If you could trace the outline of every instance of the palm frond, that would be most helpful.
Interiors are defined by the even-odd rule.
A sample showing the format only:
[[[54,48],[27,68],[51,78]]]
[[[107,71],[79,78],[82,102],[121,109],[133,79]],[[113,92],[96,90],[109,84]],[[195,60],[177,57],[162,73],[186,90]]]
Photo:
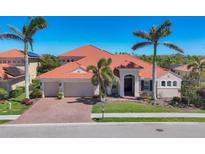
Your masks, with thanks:
[[[32,51],[33,51],[33,39],[31,38],[29,39],[28,40],[28,41]]]
[[[98,76],[97,75],[93,75],[91,79],[92,84],[96,86],[99,84]]]
[[[163,43],[163,45],[167,46],[168,48],[173,49],[181,53],[184,53],[184,51],[176,45],[171,43],[165,43],[167,42]]]
[[[151,40],[150,36],[148,36],[150,35],[145,32],[141,31],[136,31],[138,32],[134,32],[133,34],[138,37],[149,40]]]
[[[92,65],[91,65],[87,67],[87,71],[92,71],[94,73],[98,72],[97,71],[97,70],[96,66]]]
[[[99,60],[97,64],[98,69],[100,69],[107,64],[107,60],[104,58],[103,58]]]
[[[23,34],[20,30],[15,27],[11,25],[8,25],[9,29],[11,30],[16,34],[22,38],[24,38]]]
[[[108,58],[107,61],[107,65],[110,65],[112,63],[112,59],[110,58]]]
[[[197,62],[194,62],[190,63],[188,66],[187,64],[187,69],[195,68],[198,67],[198,63]]]
[[[24,42],[24,40],[20,37],[17,35],[9,33],[2,33],[4,34],[0,34],[0,39],[6,39],[19,41]]]
[[[160,25],[157,31],[157,33],[163,33],[163,32],[168,30],[170,28],[171,24],[172,24],[170,20],[166,20],[163,24]]]
[[[37,30],[43,29],[47,27],[48,24],[46,20],[42,17],[38,17],[31,19],[31,21],[29,25],[28,24],[28,28],[26,32],[27,32],[26,35],[26,36],[31,37],[37,32]]]
[[[152,44],[152,42],[139,42],[141,43],[136,43],[132,48],[133,50],[137,50],[138,49]]]

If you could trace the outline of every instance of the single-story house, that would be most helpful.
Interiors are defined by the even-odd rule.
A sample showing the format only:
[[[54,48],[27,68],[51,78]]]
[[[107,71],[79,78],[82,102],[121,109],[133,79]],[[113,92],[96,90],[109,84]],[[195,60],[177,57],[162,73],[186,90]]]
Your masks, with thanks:
[[[8,92],[15,89],[16,87],[20,87],[25,85],[24,82],[24,71],[13,65],[9,64],[0,64],[0,88],[3,88],[7,90]]]
[[[118,55],[110,53],[107,51],[98,48],[92,45],[86,45],[79,48],[66,52],[59,56],[63,64],[63,65],[53,70],[38,76],[41,82],[41,87],[44,93],[45,97],[50,97],[57,96],[57,93],[60,91],[64,92],[65,97],[74,96],[90,96],[97,95],[99,91],[99,88],[92,85],[91,80],[90,80],[93,74],[91,72],[87,72],[86,69],[89,65],[96,65],[98,61],[102,58],[111,58],[112,62],[111,67],[115,76],[115,79],[111,87],[108,87],[107,91],[108,95],[118,95],[122,97],[127,96],[139,97],[141,93],[146,93],[150,94],[152,91],[152,64],[144,61],[137,57],[132,56],[128,55]],[[169,97],[180,96],[181,78],[177,75],[172,72],[161,67],[157,66],[157,91],[158,97]]]

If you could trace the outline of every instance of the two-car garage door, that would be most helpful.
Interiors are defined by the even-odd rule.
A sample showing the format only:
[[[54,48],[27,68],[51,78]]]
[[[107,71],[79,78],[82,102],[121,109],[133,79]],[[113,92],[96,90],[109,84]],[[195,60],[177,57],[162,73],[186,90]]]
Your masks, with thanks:
[[[64,94],[66,97],[73,96],[93,96],[94,94],[94,86],[89,82],[77,82],[79,83],[73,82],[66,82],[68,83],[64,83]]]
[[[80,96],[93,96],[94,94],[95,87],[89,82],[65,82],[64,85],[64,93],[65,97]],[[57,96],[59,89],[59,82],[45,82],[44,85],[44,91],[45,97],[52,97]]]

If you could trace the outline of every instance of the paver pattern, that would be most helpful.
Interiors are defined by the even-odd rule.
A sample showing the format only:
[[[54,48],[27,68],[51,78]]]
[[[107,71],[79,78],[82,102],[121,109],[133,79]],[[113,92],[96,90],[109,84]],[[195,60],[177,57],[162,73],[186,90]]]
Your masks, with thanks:
[[[41,123],[69,123],[76,122],[74,123],[83,122],[92,122],[90,114],[91,114],[92,104],[95,101],[90,98],[85,98],[74,97],[70,98],[65,98],[61,100],[59,100],[55,98],[44,98],[35,103],[35,104],[18,118],[10,123],[15,124],[22,124]]]

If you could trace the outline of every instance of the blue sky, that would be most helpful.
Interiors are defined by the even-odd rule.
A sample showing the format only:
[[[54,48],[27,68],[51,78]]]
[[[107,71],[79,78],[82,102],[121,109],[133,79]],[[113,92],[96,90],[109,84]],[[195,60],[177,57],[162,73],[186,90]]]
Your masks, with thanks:
[[[132,53],[131,46],[136,42],[141,41],[141,39],[135,37],[132,33],[137,30],[143,30],[148,31],[151,26],[161,24],[164,20],[169,19],[173,22],[172,27],[173,33],[167,38],[162,41],[170,42],[174,43],[183,48],[186,54],[194,55],[195,54],[199,55],[203,55],[205,50],[205,17],[133,17],[72,17],[57,17],[48,16],[50,17],[45,17],[48,22],[48,27],[44,30],[38,32],[34,37],[34,52],[39,53],[37,54],[50,53],[56,55],[80,46],[87,44],[92,44],[98,47],[109,51],[114,53],[117,52],[125,52]],[[28,17],[0,17],[0,23],[1,27],[0,32],[8,32],[9,30],[7,27],[8,24],[13,25],[21,29],[22,25],[28,22]],[[18,48],[23,49],[23,44],[18,42],[5,40],[6,41],[0,40],[0,51],[3,51],[14,48]],[[171,50],[164,47],[160,46],[158,50],[158,54],[171,54],[176,53]],[[147,47],[134,52],[137,54],[152,54],[152,47]]]

